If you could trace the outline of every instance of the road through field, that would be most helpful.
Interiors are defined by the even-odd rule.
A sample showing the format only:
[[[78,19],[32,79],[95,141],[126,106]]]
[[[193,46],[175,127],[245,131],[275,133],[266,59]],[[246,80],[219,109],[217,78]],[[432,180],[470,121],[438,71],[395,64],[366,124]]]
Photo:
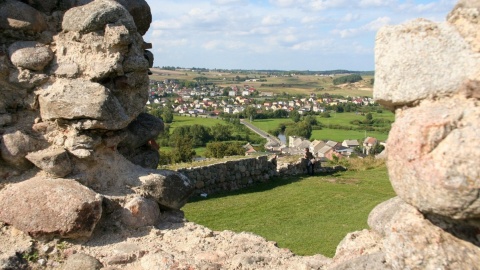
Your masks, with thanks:
[[[267,139],[267,143],[265,144],[265,148],[267,149],[274,150],[272,149],[278,150],[282,145],[281,141],[277,138],[261,130],[250,123],[246,120],[244,119],[240,119],[241,124],[243,124],[251,130],[266,139]]]

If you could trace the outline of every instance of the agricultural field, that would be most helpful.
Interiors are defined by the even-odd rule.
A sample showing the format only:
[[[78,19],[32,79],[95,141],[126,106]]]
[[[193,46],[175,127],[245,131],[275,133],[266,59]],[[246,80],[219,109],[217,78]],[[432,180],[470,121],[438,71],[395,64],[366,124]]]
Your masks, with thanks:
[[[384,164],[372,166],[368,165],[359,170],[352,170],[331,175],[307,176],[280,178],[239,191],[208,196],[208,199],[196,198],[182,208],[188,220],[208,227],[214,230],[232,230],[238,232],[247,231],[263,236],[268,240],[277,242],[279,247],[287,248],[300,255],[322,254],[330,257],[334,255],[336,247],[347,233],[368,228],[367,222],[368,214],[377,204],[395,196],[394,192],[388,179],[387,170]]]
[[[162,81],[166,79],[173,79],[193,81],[198,77],[207,77],[206,83],[222,87],[242,86],[247,84],[254,87],[259,91],[264,92],[272,92],[276,94],[281,94],[286,93],[290,95],[302,94],[302,95],[314,93],[318,95],[328,93],[332,95],[353,96],[364,96],[373,97],[372,75],[362,75],[363,80],[359,82],[351,84],[337,85],[333,85],[333,79],[345,75],[327,76],[303,75],[273,76],[262,72],[247,71],[239,72],[221,72],[217,71],[203,72],[181,71],[177,71],[165,70],[153,68],[150,78],[154,80]],[[243,79],[247,77],[250,79],[261,79],[267,81],[247,82]],[[242,80],[236,80],[237,76]]]

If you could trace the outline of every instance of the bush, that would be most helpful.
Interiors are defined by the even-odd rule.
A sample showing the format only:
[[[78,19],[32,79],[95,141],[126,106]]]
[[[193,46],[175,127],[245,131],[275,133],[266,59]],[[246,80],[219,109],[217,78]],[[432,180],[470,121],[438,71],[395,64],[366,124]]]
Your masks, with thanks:
[[[336,78],[333,80],[333,84],[336,85],[348,83],[352,83],[357,82],[363,80],[363,79],[360,75],[356,74],[351,74],[353,75],[349,75]]]

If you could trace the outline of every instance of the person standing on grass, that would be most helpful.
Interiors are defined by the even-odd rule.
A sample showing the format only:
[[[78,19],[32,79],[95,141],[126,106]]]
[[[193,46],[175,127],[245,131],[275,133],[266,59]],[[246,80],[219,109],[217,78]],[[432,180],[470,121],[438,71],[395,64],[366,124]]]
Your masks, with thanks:
[[[309,148],[305,148],[305,153],[304,157],[306,160],[307,174],[313,175],[314,173],[314,169],[315,159],[313,155],[309,150]]]

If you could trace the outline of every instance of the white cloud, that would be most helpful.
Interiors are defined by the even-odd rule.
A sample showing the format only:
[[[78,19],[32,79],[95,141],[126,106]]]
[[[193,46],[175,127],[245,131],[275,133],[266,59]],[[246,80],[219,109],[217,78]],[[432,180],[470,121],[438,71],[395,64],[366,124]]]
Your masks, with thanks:
[[[380,17],[368,23],[357,28],[340,29],[336,29],[332,31],[333,33],[338,35],[342,38],[348,38],[360,35],[363,33],[368,32],[375,32],[382,27],[389,24],[391,22],[391,18],[389,17]]]
[[[281,16],[273,15],[269,15],[265,17],[261,20],[262,25],[279,25],[283,23],[284,21],[284,20]]]
[[[362,7],[379,7],[383,6],[396,5],[395,0],[362,0],[359,2],[359,6]]]
[[[343,22],[350,22],[358,20],[360,18],[360,14],[347,13],[342,19]]]

